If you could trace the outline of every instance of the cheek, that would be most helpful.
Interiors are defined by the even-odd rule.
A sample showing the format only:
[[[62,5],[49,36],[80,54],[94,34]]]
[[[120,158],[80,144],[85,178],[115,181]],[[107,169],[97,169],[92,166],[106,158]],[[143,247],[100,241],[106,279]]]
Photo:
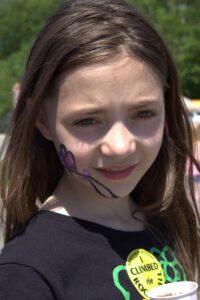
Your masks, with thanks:
[[[162,144],[164,133],[164,114],[163,114],[155,125],[152,132],[152,135],[149,136],[149,146],[152,150],[152,152],[159,152],[159,150]]]
[[[144,140],[143,147],[143,149],[145,153],[146,157],[148,157],[150,159],[154,160],[158,154],[162,144],[163,138],[163,130],[159,130],[154,136],[150,137],[149,138]]]
[[[93,154],[93,147],[90,145],[81,142],[75,143],[74,143],[70,149],[70,144],[68,147],[73,154],[75,158],[77,165],[88,165],[88,163],[92,160]]]

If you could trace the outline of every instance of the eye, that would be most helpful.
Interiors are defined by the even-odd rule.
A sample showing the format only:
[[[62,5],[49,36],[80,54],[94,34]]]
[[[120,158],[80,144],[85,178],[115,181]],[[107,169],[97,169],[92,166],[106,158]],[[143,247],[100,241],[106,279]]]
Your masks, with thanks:
[[[136,118],[148,119],[154,117],[156,114],[156,112],[151,110],[143,110],[145,111],[141,111],[137,113]]]
[[[98,124],[99,122],[92,118],[86,118],[81,120],[80,120],[74,123],[75,126],[83,126],[87,127],[88,126],[92,126]]]

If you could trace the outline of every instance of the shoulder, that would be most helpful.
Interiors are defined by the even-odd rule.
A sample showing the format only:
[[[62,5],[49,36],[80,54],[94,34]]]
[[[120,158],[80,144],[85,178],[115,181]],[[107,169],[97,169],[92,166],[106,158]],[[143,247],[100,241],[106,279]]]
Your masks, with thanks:
[[[35,299],[47,299],[51,300],[55,299],[52,290],[51,285],[45,279],[42,275],[32,268],[25,266],[17,264],[0,265],[0,299],[18,300]]]
[[[48,269],[56,270],[63,265],[64,260],[65,264],[70,263],[74,257],[80,256],[81,254],[86,252],[90,246],[89,240],[96,241],[96,233],[92,232],[85,226],[73,218],[47,211],[40,211],[33,216],[27,223],[18,230],[10,241],[4,247],[0,256],[0,265],[4,263],[20,263],[41,269]]]
[[[51,293],[55,293],[62,294],[63,288],[63,278],[70,262],[71,256],[75,251],[71,245],[72,244],[73,230],[67,223],[62,222],[66,220],[58,216],[46,213],[38,213],[31,218],[13,237],[5,246],[2,250],[0,257],[0,299],[19,300],[28,299],[53,299]],[[20,291],[18,298],[10,295],[10,283],[11,281],[13,294],[18,288]],[[31,294],[33,289],[39,290],[33,292],[34,297],[31,298],[25,293],[29,293],[29,286]],[[63,299],[60,294],[57,299]],[[24,286],[26,286],[26,291],[24,291]],[[6,297],[1,297],[4,293]],[[49,297],[44,295],[49,293]]]
[[[0,265],[8,263],[21,264],[25,266],[29,266],[37,270],[43,270],[45,273],[50,271],[50,269],[54,269],[56,272],[56,268],[61,264],[62,257],[66,256],[68,251],[70,251],[71,236],[72,236],[70,229],[68,230],[67,224],[63,224],[63,219],[56,217],[54,220],[54,216],[41,212],[36,214],[23,226],[17,231],[13,237],[4,247],[0,256]]]

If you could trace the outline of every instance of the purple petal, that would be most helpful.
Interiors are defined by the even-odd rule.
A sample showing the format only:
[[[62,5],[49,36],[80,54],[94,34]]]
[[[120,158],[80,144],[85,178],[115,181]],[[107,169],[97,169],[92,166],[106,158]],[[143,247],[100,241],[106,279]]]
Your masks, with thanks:
[[[64,161],[67,168],[71,169],[76,170],[76,165],[75,160],[73,154],[69,151],[68,151],[64,158]]]
[[[60,152],[59,151],[59,156],[62,164],[65,166],[64,158]]]
[[[67,150],[65,146],[62,144],[60,146],[59,152],[61,156],[65,156],[67,154]]]
[[[85,178],[86,176],[86,178],[90,176],[89,171],[86,169],[84,169],[82,173]]]

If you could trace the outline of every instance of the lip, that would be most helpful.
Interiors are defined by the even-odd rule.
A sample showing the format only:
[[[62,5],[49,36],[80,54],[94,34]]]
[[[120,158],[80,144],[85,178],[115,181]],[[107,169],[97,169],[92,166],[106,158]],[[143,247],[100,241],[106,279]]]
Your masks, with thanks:
[[[125,167],[119,166],[121,167],[116,167],[104,168],[96,169],[99,173],[108,179],[116,180],[123,179],[124,179],[130,176],[130,175],[133,171],[135,169],[136,165],[132,165],[132,166]]]

